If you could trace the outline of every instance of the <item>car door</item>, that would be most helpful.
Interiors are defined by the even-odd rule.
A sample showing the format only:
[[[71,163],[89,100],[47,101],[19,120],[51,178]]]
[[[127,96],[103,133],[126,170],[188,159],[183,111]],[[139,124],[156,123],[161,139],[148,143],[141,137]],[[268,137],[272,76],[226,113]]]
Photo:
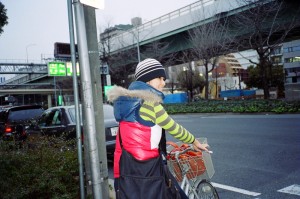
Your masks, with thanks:
[[[58,108],[57,109],[53,109],[45,111],[41,118],[39,122],[39,126],[41,130],[42,134],[50,136],[62,136],[66,131],[66,125],[65,120],[63,116],[63,113],[62,109]]]

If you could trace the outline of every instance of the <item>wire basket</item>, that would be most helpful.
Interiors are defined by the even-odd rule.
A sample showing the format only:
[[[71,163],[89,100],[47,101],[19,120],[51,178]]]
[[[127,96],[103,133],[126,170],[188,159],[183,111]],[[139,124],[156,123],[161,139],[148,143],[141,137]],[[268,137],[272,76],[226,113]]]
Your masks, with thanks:
[[[176,157],[170,156],[169,152],[175,147],[169,146],[167,147],[168,155],[168,166],[170,170],[175,177],[178,182],[181,182],[183,178],[183,173],[186,172],[186,175],[188,179],[202,178],[203,179],[209,179],[213,176],[215,171],[213,166],[211,157],[209,153],[205,152],[191,152],[194,154],[189,154],[189,152],[186,153],[179,156],[179,161],[178,161],[174,158]],[[206,143],[207,139],[205,138],[196,138],[202,143]],[[183,142],[176,142],[177,146],[182,146]]]

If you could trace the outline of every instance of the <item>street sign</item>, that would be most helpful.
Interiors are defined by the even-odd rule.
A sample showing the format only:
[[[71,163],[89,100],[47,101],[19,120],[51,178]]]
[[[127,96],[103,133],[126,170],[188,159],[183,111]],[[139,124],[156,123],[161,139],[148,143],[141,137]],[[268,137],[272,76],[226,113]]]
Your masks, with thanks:
[[[66,62],[66,70],[67,76],[72,76],[73,74],[73,70],[72,63],[70,62]],[[76,62],[76,68],[77,76],[81,75],[80,74],[79,64],[80,63]]]
[[[109,74],[109,68],[107,64],[104,64],[100,66],[100,74]]]
[[[69,43],[67,43],[55,42],[54,45],[54,57],[57,59],[62,59],[60,60],[65,59],[70,60],[71,58],[71,51],[70,47],[71,48]],[[75,46],[75,50],[76,58],[78,58],[78,49],[76,44]]]
[[[111,76],[110,75],[106,75],[106,86],[111,86]]]
[[[104,9],[104,0],[80,0],[80,3],[93,7],[97,9]]]
[[[107,96],[107,91],[115,86],[104,86],[104,94],[106,98]]]
[[[48,75],[51,76],[66,76],[66,69],[65,62],[49,62],[48,65]]]

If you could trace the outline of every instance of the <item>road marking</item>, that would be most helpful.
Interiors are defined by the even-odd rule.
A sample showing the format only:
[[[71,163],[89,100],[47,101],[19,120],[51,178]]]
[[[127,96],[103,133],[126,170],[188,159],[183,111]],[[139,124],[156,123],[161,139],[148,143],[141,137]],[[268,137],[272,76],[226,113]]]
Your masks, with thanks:
[[[295,184],[290,186],[289,186],[279,190],[277,191],[280,192],[291,194],[300,196],[300,185]]]
[[[256,196],[261,195],[261,193],[253,192],[247,190],[234,187],[226,185],[218,184],[220,183],[213,183],[215,182],[211,183],[214,185],[212,186],[219,188],[231,191],[240,193],[245,195]]]

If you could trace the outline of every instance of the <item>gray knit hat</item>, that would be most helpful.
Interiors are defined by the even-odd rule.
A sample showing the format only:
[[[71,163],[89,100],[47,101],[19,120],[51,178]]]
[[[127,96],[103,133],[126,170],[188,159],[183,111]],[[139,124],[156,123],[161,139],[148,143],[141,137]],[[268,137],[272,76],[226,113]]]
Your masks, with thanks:
[[[138,64],[135,71],[135,77],[137,81],[140,81],[147,82],[151,80],[160,77],[164,77],[162,78],[166,79],[166,75],[165,70],[162,65],[161,63],[156,60],[151,58],[147,58],[139,63]]]

